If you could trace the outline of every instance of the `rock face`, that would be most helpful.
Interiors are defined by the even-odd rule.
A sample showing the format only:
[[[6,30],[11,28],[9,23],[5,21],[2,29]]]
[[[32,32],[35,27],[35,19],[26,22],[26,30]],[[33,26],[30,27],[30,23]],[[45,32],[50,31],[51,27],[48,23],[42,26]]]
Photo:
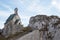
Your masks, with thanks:
[[[34,31],[21,37],[22,38],[15,39],[18,40],[40,40],[40,39],[39,35],[40,37],[39,30],[34,30]]]
[[[40,32],[40,36],[42,39],[40,40],[60,40],[60,18],[56,16],[52,16],[40,15],[36,15],[38,16],[31,17],[29,23],[29,25],[27,25],[33,29],[33,30],[38,29]]]
[[[21,32],[19,31],[23,28],[21,23],[20,18],[17,12],[18,10],[16,7],[14,11],[16,12],[15,13],[10,15],[4,24],[4,27],[2,35],[5,35],[3,36],[8,37],[9,35],[14,34],[18,32]]]

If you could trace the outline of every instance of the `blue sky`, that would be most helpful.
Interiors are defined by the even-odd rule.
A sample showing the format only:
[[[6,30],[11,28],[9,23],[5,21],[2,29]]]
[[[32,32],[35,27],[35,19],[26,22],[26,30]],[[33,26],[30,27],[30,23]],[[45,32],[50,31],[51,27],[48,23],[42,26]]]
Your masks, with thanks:
[[[14,8],[18,7],[16,8],[18,8],[18,13],[21,19],[22,24],[25,26],[27,26],[29,24],[29,20],[31,16],[40,15],[38,14],[42,15],[46,15],[50,16],[51,15],[55,15],[60,16],[60,0],[0,0],[0,28],[1,30],[4,26],[4,24],[6,20],[9,16],[9,15],[14,13]]]

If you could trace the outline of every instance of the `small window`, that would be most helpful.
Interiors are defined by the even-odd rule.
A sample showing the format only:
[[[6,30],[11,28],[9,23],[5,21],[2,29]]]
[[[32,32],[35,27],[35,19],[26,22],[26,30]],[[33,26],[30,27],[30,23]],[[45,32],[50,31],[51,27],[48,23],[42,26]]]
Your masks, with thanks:
[[[20,26],[20,23],[19,24]]]
[[[18,23],[19,20],[16,20],[14,24]]]

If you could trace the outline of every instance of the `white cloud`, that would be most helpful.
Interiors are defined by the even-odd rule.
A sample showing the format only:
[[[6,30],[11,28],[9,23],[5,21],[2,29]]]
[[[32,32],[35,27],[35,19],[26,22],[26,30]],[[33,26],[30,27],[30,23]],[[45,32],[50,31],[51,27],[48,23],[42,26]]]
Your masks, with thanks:
[[[30,16],[28,16],[22,15],[24,16],[20,15],[21,20],[23,25],[26,26],[27,26],[29,22],[28,22],[30,18]]]
[[[27,10],[32,11],[36,11],[40,10],[40,6],[41,7],[37,2],[39,1],[35,1],[33,0],[31,4],[28,6],[27,5]]]
[[[22,6],[20,4],[24,5],[26,0],[13,0],[13,4],[17,7],[18,7]]]
[[[59,11],[60,9],[60,0],[52,0],[51,5],[52,3],[52,6],[56,7]]]
[[[52,5],[56,5],[57,4],[56,0],[53,0],[52,3]]]
[[[11,13],[7,11],[4,11],[0,10],[0,16],[4,17],[8,17]]]
[[[0,1],[0,5],[7,9],[11,12],[12,12],[11,6],[8,5],[1,2]]]
[[[23,19],[29,19],[31,17],[29,16],[19,16]]]
[[[4,25],[3,21],[0,21],[0,28],[1,30],[4,26]]]
[[[45,15],[43,14],[47,15],[52,15],[48,13],[51,11],[49,10],[53,7],[50,5],[47,7],[45,7],[39,4],[35,1],[33,1],[27,8],[28,11],[33,12],[37,12],[35,13]]]

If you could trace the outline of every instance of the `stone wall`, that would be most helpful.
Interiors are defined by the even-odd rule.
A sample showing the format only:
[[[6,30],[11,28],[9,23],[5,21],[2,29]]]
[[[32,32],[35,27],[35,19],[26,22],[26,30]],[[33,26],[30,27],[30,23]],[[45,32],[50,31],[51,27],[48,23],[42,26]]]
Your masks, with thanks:
[[[39,40],[39,35],[40,37],[39,30],[34,30],[34,31],[21,37],[22,38],[15,39],[18,40]]]

